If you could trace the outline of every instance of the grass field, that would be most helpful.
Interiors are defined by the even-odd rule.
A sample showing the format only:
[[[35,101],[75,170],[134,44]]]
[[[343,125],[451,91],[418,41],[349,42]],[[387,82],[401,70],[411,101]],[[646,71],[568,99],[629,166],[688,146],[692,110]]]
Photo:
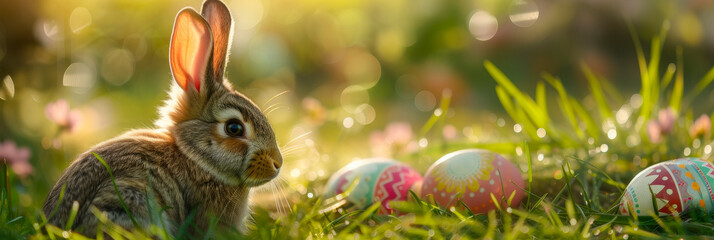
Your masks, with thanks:
[[[661,16],[675,20],[659,21],[660,9],[643,8],[640,18],[593,21],[581,5],[555,1],[542,6],[533,23],[520,21],[510,12],[507,1],[479,1],[475,6],[492,12],[499,21],[499,33],[486,31],[489,16],[477,11],[471,1],[407,3],[365,0],[340,2],[308,1],[226,1],[236,16],[246,16],[238,22],[227,77],[262,109],[274,128],[285,162],[278,178],[252,190],[252,217],[247,232],[213,226],[197,230],[190,220],[182,224],[177,233],[168,232],[159,221],[147,229],[127,231],[100,216],[105,235],[85,236],[48,224],[40,209],[51,187],[72,160],[92,146],[130,129],[151,127],[170,80],[166,53],[173,11],[198,4],[190,1],[147,3],[117,1],[110,7],[99,4],[43,2],[34,30],[40,39],[21,54],[14,54],[0,27],[0,111],[0,222],[0,239],[78,239],[110,237],[114,239],[387,239],[652,239],[705,238],[714,234],[713,213],[696,209],[671,216],[649,214],[626,216],[618,213],[619,204],[628,182],[643,169],[663,161],[686,157],[714,160],[711,127],[714,123],[714,67],[709,54],[706,21],[698,23],[695,4]],[[491,197],[498,209],[485,213],[474,213],[467,207],[443,208],[430,197],[411,192],[408,199],[391,204],[401,214],[379,215],[379,202],[362,208],[344,200],[350,192],[326,197],[326,182],[335,171],[355,160],[379,156],[401,161],[424,174],[431,164],[449,152],[478,147],[499,153],[520,168],[528,193],[516,208],[507,207],[512,199]],[[572,40],[570,31],[585,28],[583,41]],[[588,51],[588,41],[605,42]],[[659,2],[652,5],[667,9],[672,4]],[[620,29],[609,35],[588,34]],[[51,19],[69,20],[65,26]]]

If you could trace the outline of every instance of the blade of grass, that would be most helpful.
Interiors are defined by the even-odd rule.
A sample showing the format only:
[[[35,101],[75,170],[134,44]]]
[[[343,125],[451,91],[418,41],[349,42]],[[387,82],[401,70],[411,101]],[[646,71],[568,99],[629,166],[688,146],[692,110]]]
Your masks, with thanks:
[[[586,127],[585,129],[589,136],[593,138],[597,143],[600,137],[600,133],[599,128],[588,111],[585,110],[574,98],[570,98],[570,102],[573,107],[573,109],[578,116],[584,123]]]
[[[674,110],[675,112],[679,112],[681,108],[682,97],[683,91],[683,68],[682,51],[682,47],[678,46],[676,51],[677,53],[677,66],[676,77],[674,85],[671,92],[670,99],[670,105]]]
[[[547,99],[546,92],[545,83],[541,81],[540,80],[537,84],[536,89],[536,97],[537,105],[540,109],[542,111],[546,113],[547,115]]]
[[[532,170],[532,160],[529,148],[529,145],[526,141],[524,144],[524,151],[526,158],[526,159],[528,166],[528,192],[532,192],[533,173]],[[531,196],[531,194],[528,194],[526,206],[530,206]]]
[[[129,217],[134,226],[138,229],[140,228],[140,227],[134,218],[133,215],[125,203],[122,197],[116,184],[115,178],[113,177],[113,173],[108,165],[96,152],[92,152],[92,153],[100,162],[107,170],[110,176],[115,192],[116,193],[121,205]]]
[[[581,62],[581,69],[589,83],[591,90],[592,95],[596,102],[600,111],[603,121],[606,119],[614,119],[612,112],[606,100],[602,89],[599,83],[599,79],[598,79],[587,65],[583,62]]]
[[[652,93],[651,94],[651,100],[653,105],[656,106],[658,101],[660,89],[659,91],[660,84],[659,79],[659,66],[660,56],[662,44],[660,37],[656,36],[652,40],[650,56],[650,61],[648,65],[648,75],[650,83]]]
[[[673,78],[677,68],[675,64],[674,63],[670,63],[667,68],[661,80],[661,87],[660,91],[664,91],[667,87],[668,88],[670,83]]]
[[[441,110],[441,114],[437,114],[435,113],[431,115],[431,116],[421,129],[420,132],[420,138],[425,136],[433,127],[437,122],[443,122],[445,118],[447,111],[448,111],[451,99],[451,90],[443,90],[442,96],[439,109]]]
[[[549,120],[547,113],[542,109],[541,109],[535,101],[527,95],[523,93],[490,61],[486,60],[484,63],[485,68],[498,84],[503,87],[506,92],[514,98],[515,98],[517,103],[523,107],[526,112],[533,120],[536,126],[541,127],[546,127]]]
[[[642,105],[640,111],[640,117],[642,117],[645,123],[649,118],[653,107],[651,100],[652,88],[649,75],[646,59],[645,60],[643,49],[639,40],[639,38],[630,22],[628,20],[627,25],[629,31],[635,47],[642,85],[641,93],[642,99]]]
[[[694,98],[700,94],[709,86],[712,81],[714,81],[714,67],[712,67],[699,82],[695,85],[694,89],[690,91],[691,92],[687,95],[690,99],[690,102]]]
[[[73,224],[77,214],[77,212],[79,208],[79,203],[76,201],[74,201],[71,209],[70,215],[65,226],[65,230],[70,230]]]
[[[560,80],[547,73],[542,73],[542,77],[554,88],[559,95],[559,102],[561,110],[568,120],[574,131],[579,139],[583,140],[585,137],[584,133],[578,125],[576,116],[575,116],[573,108],[568,99],[569,97],[562,84]]]

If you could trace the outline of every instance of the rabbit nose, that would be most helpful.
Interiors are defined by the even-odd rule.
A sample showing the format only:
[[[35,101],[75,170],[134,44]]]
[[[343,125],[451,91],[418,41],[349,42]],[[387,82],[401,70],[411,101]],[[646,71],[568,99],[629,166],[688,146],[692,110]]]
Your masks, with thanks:
[[[280,151],[274,151],[272,158],[272,162],[275,169],[280,169],[283,163],[283,160],[282,155],[278,152]]]

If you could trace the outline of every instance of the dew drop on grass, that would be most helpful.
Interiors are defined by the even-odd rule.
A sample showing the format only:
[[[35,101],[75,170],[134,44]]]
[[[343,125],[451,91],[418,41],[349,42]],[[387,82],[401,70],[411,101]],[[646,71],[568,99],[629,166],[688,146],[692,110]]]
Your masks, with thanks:
[[[617,131],[613,128],[614,129],[610,129],[607,133],[608,138],[612,140],[616,138],[617,136]]]
[[[710,154],[712,151],[712,146],[710,145],[706,145],[704,148],[704,153],[706,154]]]
[[[425,148],[428,146],[428,140],[425,138],[421,138],[418,143],[420,147]]]
[[[539,128],[536,133],[538,134],[536,135],[540,138],[544,138],[546,135],[546,130],[543,128]]]
[[[519,133],[523,130],[521,125],[517,123],[515,125],[514,123],[513,129],[515,133]]]
[[[521,156],[523,153],[522,148],[519,146],[515,148],[515,151],[518,156]]]
[[[609,150],[609,146],[606,144],[602,144],[600,147],[600,151],[604,153],[608,151]]]
[[[352,117],[348,117],[343,120],[343,126],[347,129],[351,128],[352,126],[353,128],[354,122],[354,121]]]
[[[511,3],[509,17],[512,22],[516,25],[520,27],[527,27],[531,26],[538,20],[539,16],[539,10],[537,6],[534,1],[530,0],[516,0]]]
[[[683,152],[685,156],[689,156],[691,154],[691,150],[688,146],[687,148],[685,148]]]
[[[701,145],[701,140],[698,138],[693,140],[693,145],[692,143],[693,148],[698,149]]]

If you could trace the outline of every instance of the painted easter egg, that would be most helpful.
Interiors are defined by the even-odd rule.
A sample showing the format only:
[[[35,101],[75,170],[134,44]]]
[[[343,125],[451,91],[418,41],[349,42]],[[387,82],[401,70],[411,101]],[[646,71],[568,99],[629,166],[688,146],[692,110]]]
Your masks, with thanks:
[[[418,172],[405,164],[390,159],[382,158],[375,158],[352,162],[339,170],[328,180],[326,196],[334,196],[344,192],[348,189],[355,179],[359,177],[359,181],[353,190],[345,199],[358,207],[365,207],[375,202],[381,201],[381,205],[380,213],[387,214],[394,212],[389,203],[395,200],[407,200],[408,192],[411,187],[420,184],[422,177]]]
[[[463,201],[470,210],[476,213],[484,213],[496,208],[489,194],[493,194],[499,201],[505,195],[507,200],[514,191],[515,193],[510,206],[517,206],[525,194],[523,190],[525,185],[521,173],[517,167],[499,154],[490,151],[478,149],[466,149],[447,154],[438,160],[427,170],[422,187],[422,196],[427,197],[430,193],[438,204],[445,207],[460,206],[458,200]]]
[[[661,216],[684,212],[693,208],[699,208],[710,213],[714,213],[714,193],[711,185],[714,181],[714,165],[708,161],[704,161],[698,158],[682,158],[659,163],[651,166],[643,170],[633,178],[625,190],[620,206],[620,212],[625,215],[633,214],[647,216],[655,212]],[[655,207],[652,198],[654,193]]]

